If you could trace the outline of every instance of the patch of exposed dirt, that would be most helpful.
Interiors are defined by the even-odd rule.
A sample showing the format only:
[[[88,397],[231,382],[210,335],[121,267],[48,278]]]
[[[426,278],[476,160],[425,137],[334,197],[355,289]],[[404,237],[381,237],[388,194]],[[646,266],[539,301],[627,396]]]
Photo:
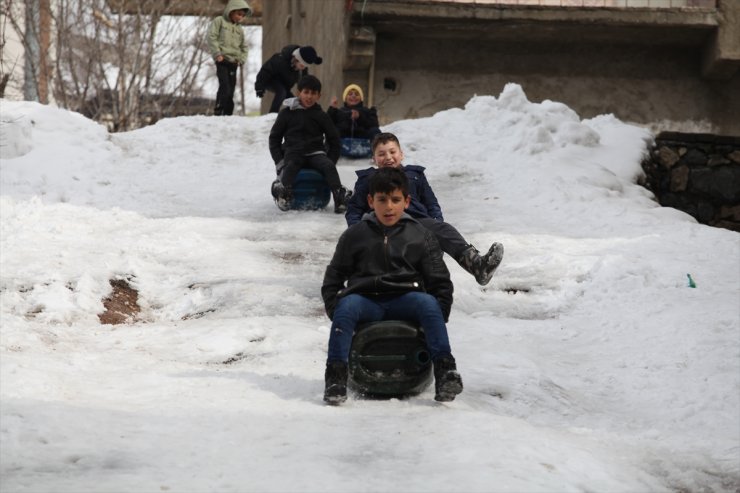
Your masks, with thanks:
[[[279,258],[288,263],[297,264],[306,262],[307,258],[305,254],[301,252],[282,252],[277,254],[278,258]]]
[[[138,303],[138,291],[132,288],[126,280],[117,279],[109,281],[113,289],[110,295],[103,300],[105,311],[98,315],[101,324],[119,324],[130,323],[135,322],[141,309]]]

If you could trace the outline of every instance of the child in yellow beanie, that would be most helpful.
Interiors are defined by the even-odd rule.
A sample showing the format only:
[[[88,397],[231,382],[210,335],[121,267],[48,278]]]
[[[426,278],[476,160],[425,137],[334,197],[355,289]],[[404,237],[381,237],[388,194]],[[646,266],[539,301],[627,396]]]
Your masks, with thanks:
[[[380,133],[376,107],[367,107],[363,105],[364,95],[360,86],[356,84],[349,84],[344,90],[342,96],[344,103],[342,107],[338,107],[338,101],[336,97],[332,97],[331,106],[326,110],[339,131],[341,138],[359,138],[372,140],[374,136]]]

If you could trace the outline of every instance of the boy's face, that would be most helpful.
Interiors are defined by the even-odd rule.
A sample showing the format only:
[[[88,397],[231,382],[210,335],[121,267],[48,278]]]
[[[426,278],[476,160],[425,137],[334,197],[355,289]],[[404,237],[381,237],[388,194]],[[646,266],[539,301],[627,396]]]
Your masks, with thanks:
[[[305,108],[309,108],[315,104],[319,100],[320,96],[320,92],[306,88],[300,90],[298,97],[301,105]]]
[[[356,90],[352,89],[347,94],[345,101],[348,105],[353,106],[358,104],[362,101],[359,94]]]
[[[388,167],[392,167],[396,168],[401,166],[404,155],[397,143],[393,141],[390,141],[378,144],[373,152],[373,160],[379,168]]]
[[[368,201],[370,208],[374,210],[380,223],[388,227],[395,225],[399,221],[405,210],[410,205],[410,196],[405,197],[400,189],[395,189],[390,194],[384,193],[376,193],[373,195],[368,195]]]
[[[238,24],[241,23],[246,15],[246,11],[244,10],[234,10],[229,13],[229,17],[231,21]]]

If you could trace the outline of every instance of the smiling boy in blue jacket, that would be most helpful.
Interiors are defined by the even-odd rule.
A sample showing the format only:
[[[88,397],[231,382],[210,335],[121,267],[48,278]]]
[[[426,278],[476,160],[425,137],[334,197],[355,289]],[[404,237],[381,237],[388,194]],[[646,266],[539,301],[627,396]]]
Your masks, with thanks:
[[[402,164],[404,156],[398,139],[393,133],[379,133],[372,142],[373,160],[379,168],[370,168],[356,172],[358,177],[351,197],[347,205],[345,216],[348,226],[358,223],[365,213],[369,212],[370,208],[366,200],[370,179],[380,168],[400,168],[408,177],[410,202],[407,213],[428,229],[433,232],[443,251],[451,256],[460,266],[473,275],[480,285],[488,284],[502,259],[504,251],[503,244],[494,241],[486,255],[480,255],[478,250],[466,241],[464,237],[451,225],[445,222],[440,205],[424,173],[425,168],[421,166]]]

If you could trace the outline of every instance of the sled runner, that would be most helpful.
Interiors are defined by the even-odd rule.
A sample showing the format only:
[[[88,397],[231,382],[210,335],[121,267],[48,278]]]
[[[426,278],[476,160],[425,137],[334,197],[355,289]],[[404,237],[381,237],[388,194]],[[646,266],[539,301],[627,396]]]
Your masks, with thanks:
[[[323,209],[329,204],[331,197],[331,191],[327,182],[321,173],[313,169],[307,168],[303,168],[298,173],[293,185],[293,196],[291,202],[289,203],[288,210],[312,210]],[[281,183],[276,179],[272,185],[272,196],[277,202],[278,192]]]
[[[361,394],[372,396],[396,396],[413,395],[423,392],[432,381],[433,367],[429,353],[427,349],[423,330],[410,322],[393,320],[376,322],[360,325],[356,330],[352,343],[349,360],[349,374],[348,383],[349,387]]]
[[[341,144],[340,155],[344,157],[355,158],[368,158],[372,156],[372,152],[371,143],[369,139],[347,137],[345,138],[341,138]]]

